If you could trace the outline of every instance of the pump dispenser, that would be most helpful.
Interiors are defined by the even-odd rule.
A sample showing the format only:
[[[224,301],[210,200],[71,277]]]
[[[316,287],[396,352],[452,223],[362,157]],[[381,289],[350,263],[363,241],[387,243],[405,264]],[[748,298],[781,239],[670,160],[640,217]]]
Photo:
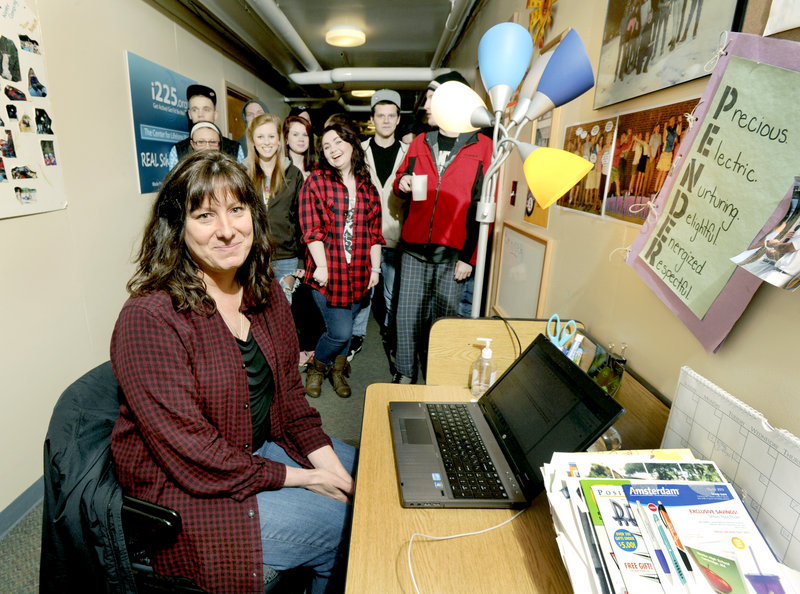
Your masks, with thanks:
[[[478,338],[477,340],[485,343],[480,356],[475,362],[472,367],[471,378],[471,392],[473,396],[478,397],[482,396],[487,389],[493,384],[497,376],[497,368],[492,358],[492,351],[490,345],[493,339],[485,338]]]

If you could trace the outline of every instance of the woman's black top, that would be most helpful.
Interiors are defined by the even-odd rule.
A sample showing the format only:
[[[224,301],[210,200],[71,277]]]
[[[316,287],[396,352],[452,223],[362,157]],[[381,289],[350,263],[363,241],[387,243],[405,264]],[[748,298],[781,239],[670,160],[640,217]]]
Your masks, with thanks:
[[[253,337],[252,333],[248,333],[247,341],[243,341],[237,338],[236,340],[242,354],[248,378],[250,397],[250,406],[253,429],[252,451],[257,451],[270,436],[270,423],[269,412],[275,389],[273,374],[262,352]]]

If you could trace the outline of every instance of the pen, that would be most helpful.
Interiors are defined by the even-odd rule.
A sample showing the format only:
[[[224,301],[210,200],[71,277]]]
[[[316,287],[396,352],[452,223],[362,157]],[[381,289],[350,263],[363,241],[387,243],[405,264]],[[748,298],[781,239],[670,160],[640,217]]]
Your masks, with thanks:
[[[663,525],[660,521],[660,517],[657,513],[653,513],[653,517],[659,531],[661,538],[670,557],[674,570],[680,581],[684,585],[687,583],[683,571],[670,543]]]
[[[662,549],[653,531],[644,509],[640,501],[637,501],[638,510],[649,539],[652,542],[655,555],[662,569],[663,573],[669,577],[670,581],[672,580],[669,563],[666,558]]]
[[[664,505],[659,500],[658,505],[658,512],[664,524],[669,531],[672,537],[689,574],[693,577],[693,570],[687,554],[684,547],[679,538]]]

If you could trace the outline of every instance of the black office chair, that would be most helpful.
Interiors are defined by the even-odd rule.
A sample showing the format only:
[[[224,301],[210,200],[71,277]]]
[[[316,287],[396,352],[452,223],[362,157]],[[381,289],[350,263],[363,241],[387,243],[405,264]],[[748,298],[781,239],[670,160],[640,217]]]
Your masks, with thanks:
[[[44,493],[40,583],[40,592],[116,592],[124,594],[150,592],[202,593],[202,589],[186,578],[155,574],[150,564],[150,556],[154,550],[172,543],[181,530],[180,517],[175,511],[124,495],[114,475],[110,451],[110,436],[119,413],[119,388],[110,363],[106,362],[91,370],[68,387],[55,405],[44,444]],[[304,591],[308,580],[307,572],[300,570],[278,572],[264,565],[265,591],[274,594]]]

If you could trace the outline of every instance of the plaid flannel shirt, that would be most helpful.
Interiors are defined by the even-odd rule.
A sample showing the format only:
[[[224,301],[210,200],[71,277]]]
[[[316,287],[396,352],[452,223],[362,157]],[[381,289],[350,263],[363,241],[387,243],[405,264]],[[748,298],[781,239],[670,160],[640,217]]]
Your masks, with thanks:
[[[371,269],[370,250],[373,245],[383,245],[380,197],[370,179],[357,179],[355,210],[353,217],[353,237],[351,261],[347,263],[343,243],[343,235],[348,203],[348,193],[346,187],[339,179],[320,169],[313,171],[302,187],[300,194],[300,220],[304,242],[320,241],[324,242],[329,277],[327,285],[321,288],[312,280],[316,265],[307,249],[306,273],[304,280],[325,295],[330,305],[336,307],[349,307],[360,300],[367,290]]]
[[[261,592],[263,587],[260,524],[255,494],[261,490],[280,489],[285,481],[286,466],[251,454],[252,425],[247,375],[238,345],[218,312],[209,317],[193,312],[175,312],[168,294],[161,292],[129,299],[123,307],[111,340],[111,363],[122,390],[119,417],[112,434],[112,454],[118,479],[127,494],[175,509],[182,517],[183,529],[175,544],[155,554],[154,567],[161,574],[187,576],[209,592]],[[251,324],[251,331],[274,373],[275,392],[270,411],[272,437],[299,463],[308,467],[307,454],[332,443],[322,430],[319,414],[308,405],[298,367],[298,344],[289,305],[276,282],[265,307],[257,312],[243,308]]]

